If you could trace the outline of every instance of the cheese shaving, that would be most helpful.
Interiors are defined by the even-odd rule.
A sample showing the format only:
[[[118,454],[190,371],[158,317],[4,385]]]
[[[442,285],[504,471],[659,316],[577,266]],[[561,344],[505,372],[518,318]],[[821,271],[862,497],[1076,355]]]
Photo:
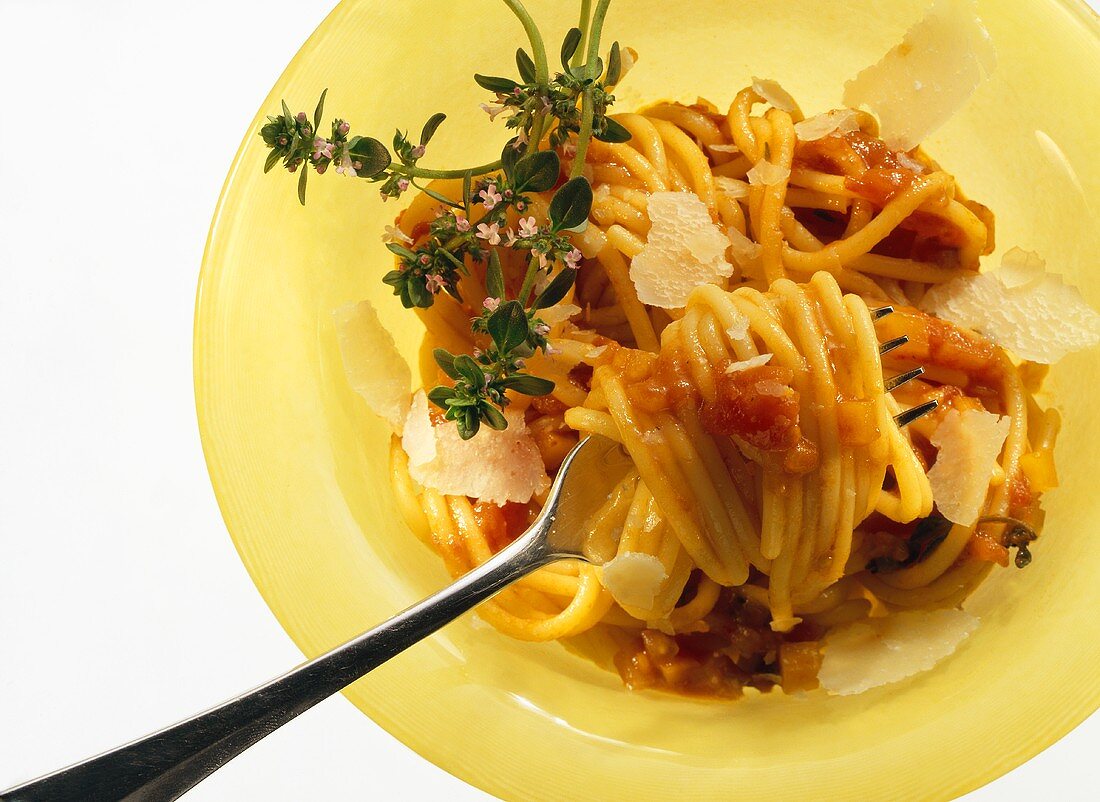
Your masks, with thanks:
[[[732,374],[767,364],[771,359],[773,355],[769,353],[754,356],[748,359],[732,363],[725,368],[725,374]]]
[[[729,241],[712,219],[706,206],[695,194],[686,192],[657,192],[649,196],[648,209],[651,226],[645,245],[630,264],[629,274],[643,303],[664,308],[683,308],[692,289],[703,284],[714,284],[732,275],[733,267],[724,257]]]
[[[423,390],[418,390],[413,397],[402,435],[402,447],[408,457],[410,465],[424,465],[434,460],[437,454],[437,449],[426,395]]]
[[[746,176],[750,184],[756,185],[773,186],[786,182],[790,175],[790,170],[763,159],[755,164],[748,172]]]
[[[938,450],[935,463],[928,472],[928,478],[937,508],[944,517],[957,524],[969,526],[975,523],[984,506],[990,482],[998,465],[997,460],[1009,431],[1011,419],[981,410],[971,409],[961,412],[949,409],[929,440]]]
[[[900,165],[918,175],[925,173],[925,166],[919,161],[903,151],[898,151],[896,155],[897,160]]]
[[[726,333],[731,341],[740,341],[747,337],[750,324],[748,317],[743,314],[738,314],[734,324],[726,329]]]
[[[922,19],[907,31],[901,44],[890,50],[878,63],[865,69],[845,84],[844,104],[853,108],[866,105],[878,115],[881,123],[881,136],[890,148],[903,151],[912,149],[943,124],[963,106],[985,76],[994,68],[995,56],[989,34],[977,15],[976,0],[935,0]]]
[[[663,583],[668,577],[662,562],[653,555],[633,552],[623,552],[602,566],[601,582],[620,605],[645,610],[651,609]]]
[[[367,300],[338,307],[333,311],[336,333],[345,372],[352,389],[362,397],[371,411],[388,422],[396,433],[401,434],[410,403],[411,370],[398,351],[392,335],[382,324],[372,304]]]
[[[775,108],[789,113],[794,111],[798,108],[797,103],[791,95],[777,82],[773,80],[753,77],[752,88],[763,100]]]
[[[409,433],[418,440],[403,446],[410,455],[409,472],[413,479],[446,495],[467,496],[500,505],[509,502],[525,503],[548,486],[549,482],[541,456],[525,425],[523,411],[507,410],[503,413],[509,426],[500,432],[483,425],[474,437],[465,441],[460,438],[456,425],[449,421],[432,427],[429,433],[434,440],[436,456],[426,463],[414,464],[411,453],[426,454],[430,446],[418,439],[425,436],[419,425]]]
[[[707,149],[715,153],[730,154],[737,154],[741,152],[737,145],[730,143],[732,144],[715,144],[707,145]]]
[[[835,629],[826,636],[823,661],[818,676],[822,688],[834,695],[851,695],[898,681],[930,669],[954,652],[980,623],[976,617],[962,610],[944,610],[898,612],[886,617],[857,622]]]
[[[732,226],[727,228],[731,254],[735,262],[743,269],[749,268],[754,265],[761,255],[762,246]]]
[[[1014,249],[1006,254],[1001,269],[993,272],[960,277],[930,289],[921,301],[921,308],[937,316],[981,333],[1022,359],[1052,365],[1068,353],[1094,346],[1100,341],[1100,315],[1087,304],[1076,287],[1064,283],[1061,275],[1044,272],[1042,259],[1036,254]]]
[[[569,303],[565,303],[541,309],[537,312],[537,316],[541,319],[548,325],[552,327],[564,322],[583,311],[578,306]]]
[[[714,176],[715,185],[717,189],[732,198],[736,199],[747,198],[749,194],[749,187],[746,182],[724,176]]]
[[[858,113],[851,109],[840,109],[826,112],[804,120],[794,125],[795,134],[799,140],[804,142],[817,140],[833,134],[845,134],[859,130]]]

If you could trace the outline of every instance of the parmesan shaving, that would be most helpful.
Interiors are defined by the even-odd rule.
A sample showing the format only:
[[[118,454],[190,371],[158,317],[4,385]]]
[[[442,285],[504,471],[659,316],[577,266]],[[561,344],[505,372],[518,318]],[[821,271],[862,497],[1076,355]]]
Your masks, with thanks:
[[[1087,304],[1076,287],[1064,283],[1061,275],[1045,272],[1043,260],[1036,254],[1014,248],[1005,255],[1001,269],[993,272],[959,277],[929,290],[921,301],[921,308],[939,317],[980,332],[1021,359],[1052,365],[1068,353],[1094,346],[1100,341],[1100,315]]]
[[[414,480],[445,495],[468,496],[500,505],[509,502],[525,503],[548,486],[549,482],[539,451],[529,434],[521,411],[507,410],[503,413],[509,426],[500,432],[483,425],[472,439],[463,441],[459,436],[457,426],[449,422],[431,428],[437,455],[427,463],[414,464],[410,453],[409,471]],[[418,442],[412,446],[417,454],[425,453],[428,445]],[[423,436],[417,427],[416,437]]]
[[[750,184],[756,185],[773,186],[786,182],[790,175],[790,170],[763,159],[755,164],[748,172],[746,176]]]
[[[753,77],[752,90],[774,108],[790,113],[795,111],[798,107],[793,97],[777,82],[773,80]]]
[[[963,106],[985,76],[989,75],[994,67],[995,56],[990,36],[977,15],[976,0],[935,0],[922,19],[907,31],[901,44],[889,51],[878,63],[865,69],[845,84],[844,102],[848,107],[868,106],[879,116],[882,136],[888,147],[906,152],[919,144]]]
[[[606,345],[601,345],[593,349],[586,354],[586,359],[595,359],[602,355],[606,351],[607,347]]]
[[[832,694],[851,695],[898,681],[930,669],[953,652],[977,627],[979,620],[965,611],[952,609],[898,612],[886,617],[857,622],[835,629],[826,636],[824,657],[818,676],[822,688]]]
[[[427,397],[422,389],[414,394],[402,435],[402,447],[408,457],[410,465],[417,466],[425,465],[435,459],[437,450],[433,428],[429,413]]]
[[[333,311],[336,333],[345,372],[352,389],[362,397],[371,411],[388,422],[396,433],[401,433],[410,404],[411,371],[407,363],[401,356],[389,331],[384,327],[370,302],[365,300],[339,307]]]
[[[833,134],[845,134],[859,130],[858,113],[851,109],[840,109],[826,112],[804,120],[794,125],[795,134],[799,140],[804,142],[817,140]]]
[[[730,154],[736,154],[740,153],[740,150],[736,144],[712,144],[706,146],[709,150],[715,153]]]
[[[748,359],[732,363],[725,368],[725,374],[732,374],[767,364],[771,359],[773,355],[769,353],[754,356]]]
[[[949,409],[929,440],[938,450],[935,463],[927,474],[937,508],[944,517],[957,524],[969,526],[975,523],[984,506],[990,483],[997,466],[997,459],[1010,429],[1010,419],[981,410],[971,409],[961,412]]]
[[[565,303],[545,308],[538,311],[537,316],[543,320],[546,324],[552,327],[564,322],[583,311],[578,306],[569,303]]]
[[[668,577],[662,562],[653,555],[633,552],[623,552],[602,566],[601,582],[620,606],[647,610],[651,609],[663,583]]]
[[[712,219],[706,206],[695,194],[686,192],[657,192],[648,197],[648,214],[652,224],[644,247],[630,263],[629,275],[637,289],[639,300],[647,304],[664,308],[683,308],[692,289],[703,284],[714,284],[732,275],[733,267],[724,257],[729,241]]]
[[[727,228],[731,254],[735,262],[743,269],[748,268],[755,264],[761,254],[762,246],[732,226]]]
[[[730,197],[736,199],[747,198],[749,195],[749,187],[746,182],[724,176],[713,176],[717,189]]]
[[[739,341],[745,339],[748,334],[750,322],[747,316],[739,313],[734,324],[726,329],[726,333],[731,341]]]
[[[919,175],[924,174],[925,168],[923,164],[902,150],[896,153],[897,162],[903,167]]]

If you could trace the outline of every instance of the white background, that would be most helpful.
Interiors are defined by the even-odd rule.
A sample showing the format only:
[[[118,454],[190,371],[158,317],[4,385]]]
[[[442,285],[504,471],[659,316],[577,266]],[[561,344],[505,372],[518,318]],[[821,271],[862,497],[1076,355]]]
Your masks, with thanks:
[[[246,574],[226,534],[205,472],[195,420],[191,371],[191,326],[197,272],[216,197],[240,139],[278,73],[329,8],[331,0],[196,0],[191,2],[0,0],[0,788],[73,761],[196,711],[293,666],[302,657],[272,617]],[[363,798],[476,800],[488,798],[422,760],[381,730],[342,697],[334,698],[282,729],[200,785],[187,799],[317,800]],[[967,798],[976,802],[1053,796],[1072,800],[1097,799],[1100,720],[1097,716],[1024,766]]]

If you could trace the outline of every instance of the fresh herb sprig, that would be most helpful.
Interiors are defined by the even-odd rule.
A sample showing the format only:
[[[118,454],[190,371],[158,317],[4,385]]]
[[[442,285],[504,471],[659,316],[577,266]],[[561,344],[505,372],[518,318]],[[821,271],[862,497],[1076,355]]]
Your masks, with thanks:
[[[266,173],[281,162],[289,172],[299,171],[298,198],[304,206],[308,171],[322,174],[335,164],[335,172],[379,183],[382,198],[398,197],[413,187],[440,202],[440,209],[425,235],[414,240],[394,225],[386,228],[387,248],[397,256],[397,267],[382,278],[406,308],[430,308],[441,291],[462,302],[459,283],[474,264],[485,264],[487,297],[470,327],[490,344],[468,356],[436,349],[435,360],[454,385],[434,387],[427,395],[457,426],[462,439],[473,437],[483,424],[495,429],[506,428],[507,391],[537,396],[553,391],[553,382],[524,372],[525,360],[539,351],[553,353],[547,338],[550,328],[537,314],[564,299],[572,288],[582,256],[567,234],[586,227],[592,201],[592,188],[582,174],[589,139],[626,142],[631,134],[607,115],[614,98],[610,91],[624,76],[623,50],[613,42],[605,60],[599,56],[600,37],[610,0],[581,0],[580,25],[568,31],[559,50],[563,71],[550,74],[545,44],[537,26],[520,0],[502,0],[524,27],[532,51],[516,50],[519,79],[474,74],[478,85],[494,93],[495,102],[480,104],[493,120],[502,114],[512,135],[497,161],[473,167],[441,170],[421,168],[419,162],[446,115],[432,114],[414,145],[407,132],[396,131],[390,148],[372,137],[352,136],[350,124],[338,117],[325,138],[319,132],[327,90],[322,93],[311,121],[303,112],[293,115],[284,101],[281,115],[271,116],[259,132],[270,151],[264,168]],[[532,194],[549,191],[561,181],[562,166],[555,149],[573,152],[571,174],[550,199],[547,223],[540,225],[528,213]],[[528,266],[515,298],[506,297],[500,249],[523,252]],[[419,181],[462,178],[461,198],[450,198]],[[512,215],[519,217],[515,231],[507,225]]]

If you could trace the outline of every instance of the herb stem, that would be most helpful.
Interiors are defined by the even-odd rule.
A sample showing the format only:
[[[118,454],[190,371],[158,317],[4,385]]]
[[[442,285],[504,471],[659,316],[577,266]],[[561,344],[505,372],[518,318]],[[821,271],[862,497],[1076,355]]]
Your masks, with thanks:
[[[586,49],[586,41],[588,33],[590,12],[591,12],[591,0],[581,0],[580,9],[580,14],[578,27],[581,32],[581,39],[577,49],[574,53],[571,62],[572,66],[575,67],[579,65]]]
[[[520,304],[525,308],[527,307],[527,299],[530,294],[533,287],[538,270],[537,266],[538,262],[536,257],[532,255],[529,260],[526,274],[517,298]]]
[[[520,21],[524,28],[532,48],[532,54],[535,67],[535,82],[541,87],[546,87],[549,82],[549,71],[545,47],[542,37],[535,22],[520,0],[504,0],[504,2]]]
[[[570,174],[573,179],[582,175],[588,146],[592,134],[593,118],[592,92],[590,83],[582,94],[582,117],[576,145],[576,152]],[[597,76],[594,74],[598,60],[598,54],[603,25],[611,0],[599,0],[592,17],[587,45],[585,78],[593,82]]]
[[[409,176],[415,178],[442,179],[463,178],[467,172],[475,176],[495,171],[502,167],[500,159],[490,163],[468,168],[444,170],[430,170],[413,166],[403,166],[399,169]]]

